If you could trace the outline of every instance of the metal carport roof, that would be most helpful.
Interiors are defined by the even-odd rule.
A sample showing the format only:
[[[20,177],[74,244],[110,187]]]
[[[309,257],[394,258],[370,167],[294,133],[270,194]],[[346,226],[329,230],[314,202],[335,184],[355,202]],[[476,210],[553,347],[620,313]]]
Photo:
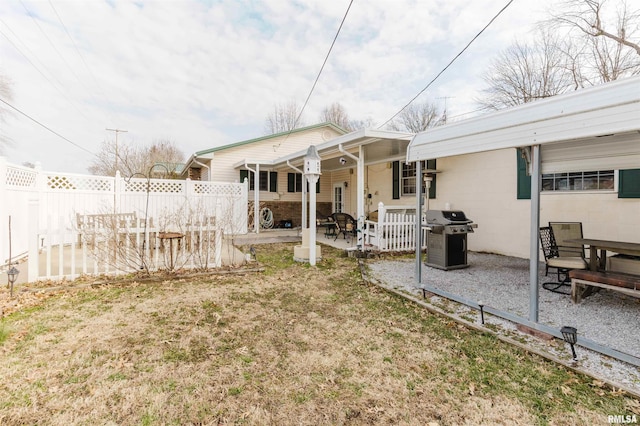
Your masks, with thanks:
[[[511,148],[524,148],[531,176],[530,273],[530,304],[528,320],[506,312],[494,311],[495,314],[545,332],[561,337],[559,331],[538,323],[538,288],[540,185],[542,173],[640,168],[640,75],[630,78],[576,91],[463,121],[434,128],[416,135],[409,144],[407,151],[407,162],[417,162],[417,171],[421,172],[420,160],[425,160]],[[584,339],[578,342],[586,347],[626,361],[640,366],[640,359]],[[476,303],[441,291],[425,284],[428,290],[457,300],[468,305],[478,307]],[[416,280],[422,286],[420,244],[416,244]],[[416,212],[422,211],[418,193],[416,199]],[[420,223],[416,223],[416,235],[420,235]]]

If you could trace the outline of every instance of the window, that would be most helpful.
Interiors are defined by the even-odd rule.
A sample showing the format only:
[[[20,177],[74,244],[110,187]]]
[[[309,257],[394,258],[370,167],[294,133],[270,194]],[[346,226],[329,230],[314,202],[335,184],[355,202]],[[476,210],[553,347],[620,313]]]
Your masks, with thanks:
[[[261,171],[259,173],[259,190],[262,191],[277,192],[277,172]],[[240,181],[243,182],[246,177],[249,181],[249,190],[255,190],[254,174],[252,171],[246,170],[240,170]]]
[[[288,179],[287,191],[291,193],[296,192],[302,192],[302,186],[303,178],[302,174],[298,173],[288,173]],[[320,193],[320,177],[316,185],[316,193]],[[308,192],[308,186],[307,189]]]
[[[401,162],[402,169],[401,180],[401,195],[410,195],[416,193],[416,163],[407,163]]]
[[[392,173],[393,177],[392,181],[393,189],[393,199],[398,199],[402,196],[416,195],[416,163],[408,163],[397,161],[393,162],[393,169]],[[436,160],[428,160],[425,165],[425,162],[422,163],[422,170],[428,169],[435,170],[436,166]],[[430,186],[429,197],[431,199],[435,198],[436,194],[435,190],[436,178],[434,176]],[[422,184],[422,192],[424,193],[425,189],[424,182]]]
[[[542,175],[542,191],[614,191],[614,180],[615,172],[612,170],[602,171],[548,174]],[[618,198],[640,198],[640,169],[618,170]],[[521,156],[518,148],[517,161],[517,199],[530,199],[531,177],[527,175],[526,164],[525,160]]]
[[[614,188],[614,170],[607,170],[603,171],[573,172],[566,173],[542,174],[542,191],[588,191],[607,190],[612,191]]]

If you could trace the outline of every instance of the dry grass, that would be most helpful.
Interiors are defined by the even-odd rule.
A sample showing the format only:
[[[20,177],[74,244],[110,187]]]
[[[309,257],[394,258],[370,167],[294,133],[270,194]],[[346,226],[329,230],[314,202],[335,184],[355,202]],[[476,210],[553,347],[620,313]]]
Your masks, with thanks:
[[[259,246],[258,257],[267,269],[264,273],[115,285],[58,293],[7,317],[0,323],[0,424],[116,424],[121,425],[190,424],[359,424],[473,425],[482,424],[606,424],[608,414],[640,414],[638,401],[596,385],[592,380],[501,343],[494,338],[462,328],[397,297],[362,282],[355,259],[341,257],[339,252],[323,247],[324,260],[315,268],[292,262],[292,245]]]

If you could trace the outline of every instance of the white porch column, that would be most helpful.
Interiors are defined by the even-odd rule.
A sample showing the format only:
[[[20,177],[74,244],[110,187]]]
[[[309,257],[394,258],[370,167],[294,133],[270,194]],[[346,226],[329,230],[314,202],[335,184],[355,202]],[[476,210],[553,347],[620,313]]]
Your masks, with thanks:
[[[364,252],[364,238],[365,202],[366,193],[365,192],[365,185],[364,178],[365,174],[364,157],[364,148],[361,144],[359,147],[359,152],[357,164],[357,244]]]

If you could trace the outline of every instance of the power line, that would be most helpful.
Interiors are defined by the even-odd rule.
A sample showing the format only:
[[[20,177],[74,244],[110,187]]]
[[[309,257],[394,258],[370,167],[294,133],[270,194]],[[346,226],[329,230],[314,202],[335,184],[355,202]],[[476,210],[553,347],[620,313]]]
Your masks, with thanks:
[[[53,78],[58,83],[56,84],[41,70],[29,58],[1,29],[0,32],[14,48],[43,78],[67,100],[71,106],[75,108],[77,112],[81,115],[88,121],[90,120],[79,107],[74,103],[71,100],[65,91],[59,87],[65,87],[60,80],[49,70]],[[18,41],[20,41],[29,54],[31,54],[46,70],[47,68],[38,58],[7,24],[0,18],[0,22],[4,25]]]
[[[438,73],[426,86],[395,114],[381,125],[377,128],[381,128],[387,124],[391,121],[397,116],[408,106],[414,101],[434,83],[471,45],[503,12],[509,7],[514,0],[510,0],[485,26],[481,31],[477,33],[461,51]]]
[[[50,5],[63,28],[67,36],[73,45],[76,52],[80,58],[84,65],[87,70],[93,79],[101,93],[102,97],[109,103],[109,99],[106,95],[102,85],[100,83],[91,69],[88,65],[85,59],[71,35],[68,30],[56,8],[54,6],[51,0],[49,0],[49,5]]]
[[[47,130],[57,136],[78,148],[85,151],[94,156],[97,155],[76,143],[63,136],[30,116],[1,98],[0,97],[0,101],[19,113]]]
[[[338,29],[324,60],[316,78],[299,114],[294,123],[294,128],[299,120],[313,92],[317,84],[330,55],[332,50],[339,35],[346,19],[353,2],[353,0],[351,0]]]
[[[292,128],[288,131],[283,141],[273,146],[274,150],[280,147],[281,144],[287,140],[289,136],[295,129],[310,98],[317,84],[334,46],[343,26],[353,2],[353,0],[351,0],[338,29],[324,60],[319,72],[305,101],[293,124]]]

